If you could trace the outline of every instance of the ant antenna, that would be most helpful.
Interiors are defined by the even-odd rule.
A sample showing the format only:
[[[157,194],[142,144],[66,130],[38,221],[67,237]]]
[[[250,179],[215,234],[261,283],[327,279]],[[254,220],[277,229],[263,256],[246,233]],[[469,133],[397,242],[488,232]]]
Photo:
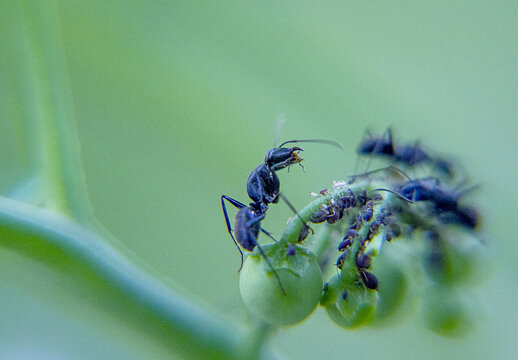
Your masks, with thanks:
[[[338,143],[334,141],[330,140],[322,139],[305,139],[303,140],[290,140],[285,142],[280,145],[279,144],[279,148],[289,143],[304,143],[302,142],[311,143],[318,143],[327,144],[336,147],[341,150],[343,151],[344,150],[342,146]]]
[[[264,252],[262,248],[259,244],[257,244],[257,248],[258,248],[261,254],[271,269],[273,273],[276,277],[278,281],[281,290],[284,296],[285,294],[286,296],[286,292],[283,286],[280,278],[278,274],[271,263],[270,262],[268,258]]]
[[[383,191],[391,193],[404,200],[410,203],[414,203],[415,202],[401,194],[391,190],[382,188],[378,188],[369,191],[367,192]]]
[[[304,222],[295,208],[291,203],[286,197],[284,194],[280,193],[279,192],[279,196],[285,201],[289,208],[293,211],[296,216],[296,218],[298,218],[304,226],[307,226],[306,222]],[[314,234],[313,228],[312,230],[310,226],[309,228],[313,233]]]
[[[409,181],[413,181],[412,180],[404,171],[397,167],[393,165],[389,165],[389,166],[366,172],[359,174],[349,176],[354,183],[355,178],[367,176],[381,171],[392,170],[402,175],[408,179]]]
[[[286,121],[286,118],[283,116],[285,115],[280,115],[277,117],[277,121],[276,128],[274,142],[274,148],[277,148],[277,144],[278,144],[280,140],[280,136],[281,132],[283,126]]]

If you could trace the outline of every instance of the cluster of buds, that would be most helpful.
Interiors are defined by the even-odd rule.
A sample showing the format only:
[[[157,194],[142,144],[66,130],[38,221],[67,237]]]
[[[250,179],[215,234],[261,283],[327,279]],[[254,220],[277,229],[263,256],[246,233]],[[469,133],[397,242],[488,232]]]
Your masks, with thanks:
[[[335,182],[332,187],[311,195],[317,198],[298,214],[299,221],[292,221],[280,241],[271,245],[270,255],[278,272],[283,268],[288,269],[299,282],[305,268],[296,268],[301,264],[318,264],[324,280],[321,284],[319,302],[334,322],[343,327],[352,328],[365,325],[386,323],[408,305],[410,296],[420,296],[423,316],[428,327],[437,333],[454,336],[462,333],[470,327],[472,318],[460,295],[464,292],[485,250],[479,234],[480,213],[466,200],[468,191],[472,189],[457,181],[452,163],[431,156],[420,147],[397,146],[389,139],[370,138],[363,143],[372,142],[369,146],[360,147],[359,154],[369,152],[370,156],[390,156],[398,162],[389,166],[350,177],[348,181]],[[265,299],[270,303],[263,311],[268,312],[283,303],[290,304],[286,312],[294,311],[300,303],[307,303],[308,294],[318,293],[316,289],[305,289],[298,284],[299,293]],[[313,252],[300,246],[309,233],[308,223],[323,224],[312,240]],[[316,304],[305,305],[308,310],[304,318],[310,315]],[[288,287],[290,276],[281,277],[284,286]],[[313,287],[318,288],[319,282],[312,277]],[[249,281],[242,278],[241,283]]]

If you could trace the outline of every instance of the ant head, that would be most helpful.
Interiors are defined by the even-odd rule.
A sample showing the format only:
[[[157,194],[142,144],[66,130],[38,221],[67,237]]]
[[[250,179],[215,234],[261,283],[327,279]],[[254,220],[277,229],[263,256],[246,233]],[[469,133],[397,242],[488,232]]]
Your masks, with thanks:
[[[299,163],[303,160],[297,152],[304,150],[298,147],[286,148],[279,147],[270,150],[267,154],[265,158],[265,163],[271,168],[275,170],[282,169],[296,163]]]

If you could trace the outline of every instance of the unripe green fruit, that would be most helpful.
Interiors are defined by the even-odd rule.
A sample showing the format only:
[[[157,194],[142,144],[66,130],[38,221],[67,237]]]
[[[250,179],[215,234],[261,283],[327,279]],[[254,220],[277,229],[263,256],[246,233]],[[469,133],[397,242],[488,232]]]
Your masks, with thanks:
[[[373,264],[373,269],[379,281],[378,294],[378,302],[373,323],[374,326],[386,325],[395,315],[402,312],[402,306],[406,303],[408,295],[408,282],[403,270],[404,265],[391,255],[392,248],[387,248],[384,253],[374,259]]]
[[[309,316],[314,310],[318,304],[321,296],[323,283],[321,270],[314,255],[309,251],[297,246],[295,255],[287,255],[286,250],[275,244],[263,246],[264,251],[275,269],[286,293],[283,294],[278,281],[271,268],[262,256],[254,254],[247,257],[241,272],[239,284],[242,298],[249,311],[259,318],[269,323],[279,326],[296,324]]]
[[[345,288],[342,280],[339,276],[335,276],[329,283],[327,291],[322,300],[322,304],[326,309],[329,316],[337,325],[347,328],[353,328],[368,324],[373,318],[377,302],[377,291],[368,289],[360,283],[349,284]],[[344,300],[344,290],[346,290],[346,295]]]
[[[423,299],[422,308],[424,319],[428,328],[437,334],[448,337],[461,337],[474,328],[474,315],[470,310],[469,304],[465,303],[460,297],[460,295],[456,289],[449,286],[440,285],[442,286],[430,286],[423,294]]]

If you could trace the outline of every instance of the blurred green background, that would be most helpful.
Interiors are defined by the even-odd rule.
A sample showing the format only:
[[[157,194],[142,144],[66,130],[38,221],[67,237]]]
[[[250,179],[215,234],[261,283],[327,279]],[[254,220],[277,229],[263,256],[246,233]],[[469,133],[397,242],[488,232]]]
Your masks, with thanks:
[[[231,318],[241,319],[244,314],[238,290],[239,255],[228,235],[221,212],[220,195],[225,194],[247,203],[246,178],[273,145],[277,118],[286,117],[281,139],[324,138],[342,142],[346,152],[310,143],[304,146],[305,174],[298,166],[280,174],[283,191],[299,209],[310,201],[309,194],[353,173],[356,147],[367,128],[379,133],[392,125],[396,139],[407,142],[416,139],[463,162],[472,182],[482,184],[475,197],[484,213],[484,237],[494,254],[494,272],[482,277],[476,292],[478,327],[471,336],[458,340],[442,338],[425,329],[416,315],[387,328],[349,331],[336,327],[321,308],[303,324],[277,332],[272,345],[292,359],[402,359],[514,358],[518,347],[518,294],[516,225],[518,158],[518,41],[518,3],[513,1],[403,1],[381,2],[347,1],[319,2],[270,1],[236,2],[58,1],[58,6],[90,197],[98,217],[133,253],[197,297],[198,301]],[[172,355],[159,343],[97,307],[95,299],[69,285],[67,276],[0,246],[0,359],[169,359]],[[0,55],[0,184],[5,189],[24,179],[32,170],[16,118],[16,99],[7,78],[11,70]],[[291,212],[282,204],[271,207],[263,226],[279,236]],[[15,8],[4,4],[0,19],[3,23]],[[0,40],[5,40],[10,27],[2,26]]]

